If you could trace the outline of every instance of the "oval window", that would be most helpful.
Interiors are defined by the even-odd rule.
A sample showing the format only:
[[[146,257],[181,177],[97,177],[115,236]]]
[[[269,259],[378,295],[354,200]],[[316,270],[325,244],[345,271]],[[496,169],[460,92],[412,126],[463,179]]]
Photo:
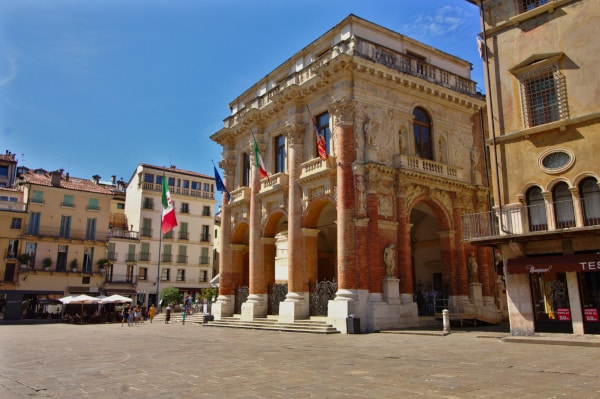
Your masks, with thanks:
[[[574,162],[574,155],[569,151],[565,149],[555,149],[544,152],[540,157],[539,162],[539,166],[547,173],[560,173],[566,170],[571,167]]]

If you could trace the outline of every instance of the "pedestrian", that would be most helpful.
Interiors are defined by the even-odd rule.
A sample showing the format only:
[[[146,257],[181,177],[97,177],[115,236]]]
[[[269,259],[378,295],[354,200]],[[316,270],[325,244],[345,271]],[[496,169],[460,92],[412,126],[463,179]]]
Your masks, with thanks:
[[[134,321],[135,309],[132,305],[129,309],[128,316],[128,326],[132,326],[134,325]]]
[[[141,312],[142,320],[145,321],[146,321],[148,317],[147,308],[146,304],[143,304],[141,308]]]
[[[128,306],[124,306],[121,313],[122,322],[121,325],[123,327],[124,322],[128,320],[129,314],[129,308]]]
[[[134,310],[134,321],[136,325],[140,323],[141,319],[141,310],[139,305],[137,305]]]
[[[151,305],[148,311],[148,314],[150,322],[152,323],[153,319],[155,315],[155,309],[154,304],[151,304]]]
[[[184,326],[185,322],[186,316],[187,311],[184,309],[182,313],[182,323]]]
[[[169,324],[170,319],[171,315],[172,308],[171,308],[169,304],[166,309],[165,324]]]

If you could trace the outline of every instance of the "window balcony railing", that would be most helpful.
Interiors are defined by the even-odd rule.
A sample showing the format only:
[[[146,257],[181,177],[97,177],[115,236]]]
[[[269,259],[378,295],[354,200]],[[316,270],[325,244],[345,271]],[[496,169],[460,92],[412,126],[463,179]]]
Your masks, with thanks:
[[[136,240],[140,237],[139,236],[138,232],[121,229],[111,229],[109,233],[110,237],[112,238],[116,238],[131,239]]]
[[[187,259],[188,259],[187,255],[177,255],[177,260],[176,258],[177,263],[187,263]]]
[[[179,240],[189,240],[189,233],[187,232],[179,232]]]
[[[162,254],[161,257],[161,262],[167,263],[171,263],[173,258],[172,254]]]
[[[199,264],[203,265],[204,264],[209,264],[210,258],[211,257],[205,256],[200,256],[199,260]]]
[[[137,254],[133,253],[127,253],[125,257],[125,261],[128,262],[136,262],[137,260]]]
[[[427,159],[411,156],[397,154],[394,159],[394,165],[396,168],[407,169],[431,175],[435,175],[447,179],[462,181],[466,180],[462,168],[460,168]]]
[[[135,284],[137,281],[137,276],[133,275],[119,274],[107,274],[105,278],[105,283],[122,284]]]
[[[214,199],[214,192],[186,188],[171,186],[169,186],[169,192],[173,195],[175,194],[180,195],[198,198],[203,198]],[[162,192],[162,184],[151,183],[147,182],[142,182],[141,185],[143,190]]]
[[[509,236],[535,234],[549,232],[600,226],[600,202],[598,198],[592,198],[583,200],[554,202],[537,205],[511,205],[500,210],[473,214],[466,214],[462,216],[463,228],[463,240],[472,241],[499,238]]]
[[[117,253],[113,251],[108,251],[107,254],[106,259],[110,261],[116,261],[118,257],[118,253]]]
[[[110,235],[109,231],[101,231],[91,232],[85,229],[61,229],[60,227],[28,226],[26,233],[28,235],[43,237],[57,238],[75,240],[83,240],[106,241]]]
[[[230,203],[238,202],[239,201],[250,201],[251,194],[251,190],[250,187],[248,187],[244,186],[236,189],[230,192],[231,200],[230,198]]]
[[[0,200],[0,210],[18,211],[23,212],[26,210],[26,203],[22,202],[16,202],[10,201]]]
[[[151,254],[148,252],[140,252],[138,258],[140,261],[149,262],[151,258]]]
[[[142,228],[140,232],[140,236],[143,237],[152,237],[152,232],[154,231],[150,228]]]

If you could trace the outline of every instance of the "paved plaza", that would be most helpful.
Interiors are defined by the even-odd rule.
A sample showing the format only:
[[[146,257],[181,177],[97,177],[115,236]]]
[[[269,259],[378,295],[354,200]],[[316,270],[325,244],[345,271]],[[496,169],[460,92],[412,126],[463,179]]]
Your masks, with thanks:
[[[0,325],[0,398],[254,398],[579,398],[600,398],[600,347],[588,347],[505,342],[499,338],[504,334],[476,331],[458,331],[446,336],[377,333],[361,335],[322,335],[204,327],[198,324],[147,324],[124,328],[117,324],[87,325],[52,324],[32,325]]]

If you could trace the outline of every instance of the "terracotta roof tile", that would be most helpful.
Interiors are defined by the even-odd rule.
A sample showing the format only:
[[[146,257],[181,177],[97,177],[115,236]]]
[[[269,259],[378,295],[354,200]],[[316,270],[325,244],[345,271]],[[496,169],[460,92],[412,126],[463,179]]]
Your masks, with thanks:
[[[68,177],[63,174],[60,179],[60,188],[69,190],[90,192],[94,193],[112,195],[113,191],[112,187],[101,184],[97,184],[92,180],[73,177]],[[26,182],[35,185],[53,187],[51,174],[47,173],[43,174],[38,174],[30,172],[22,176]]]

